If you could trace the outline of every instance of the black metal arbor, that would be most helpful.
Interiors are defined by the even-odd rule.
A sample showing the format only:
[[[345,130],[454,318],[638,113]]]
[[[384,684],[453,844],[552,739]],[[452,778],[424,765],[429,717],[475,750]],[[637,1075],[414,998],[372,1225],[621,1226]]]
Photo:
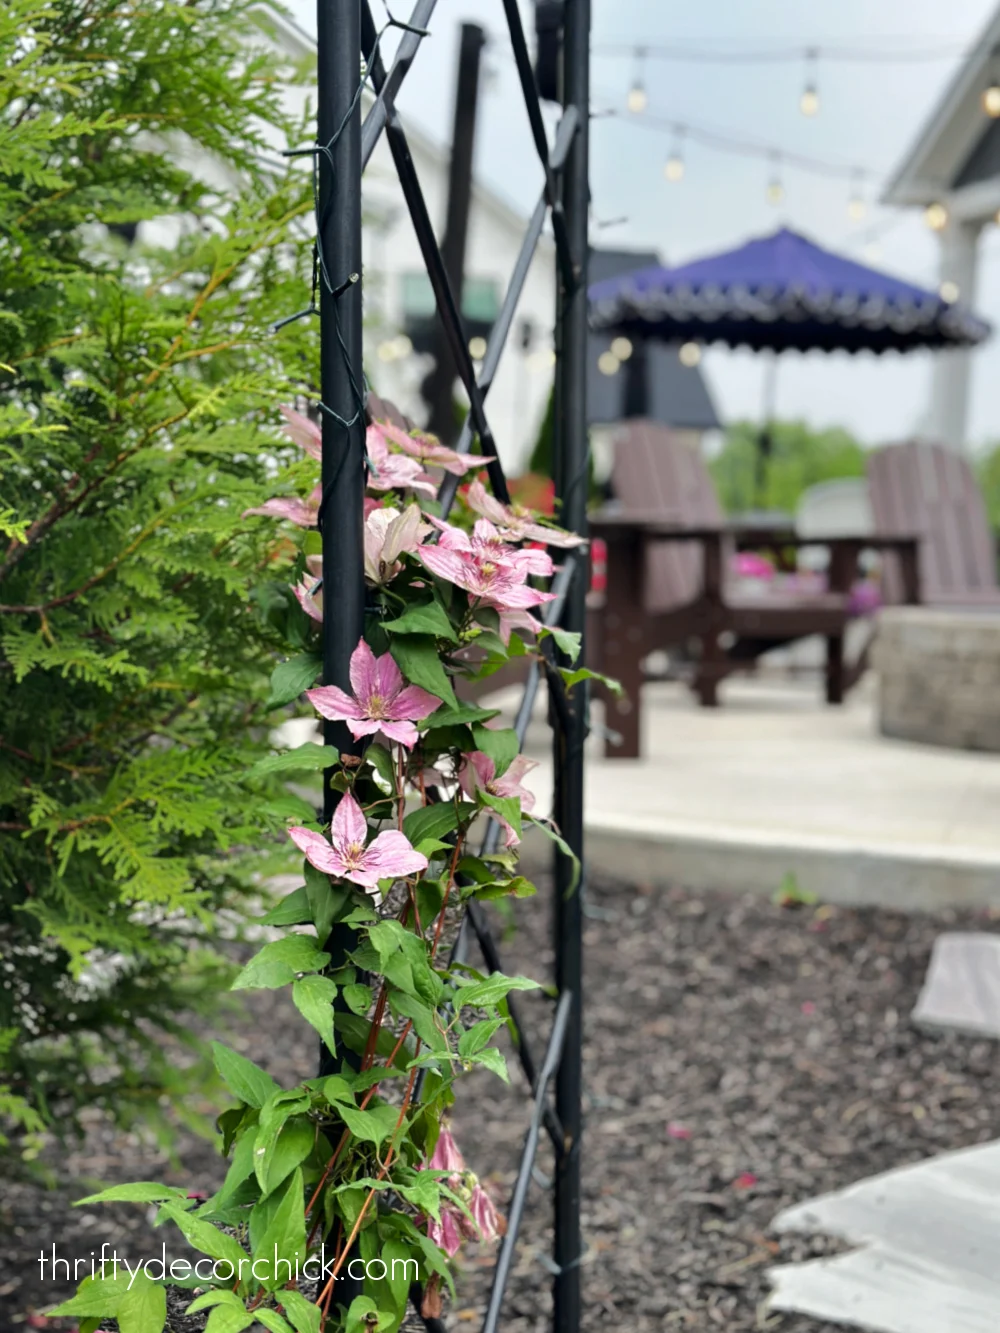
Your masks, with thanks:
[[[321,323],[322,497],[319,519],[323,548],[323,582],[328,613],[323,626],[324,682],[349,688],[349,659],[363,632],[365,601],[362,534],[365,457],[366,394],[363,368],[361,176],[380,137],[385,132],[470,411],[458,448],[466,452],[478,436],[484,455],[498,454],[485,409],[487,397],[546,218],[550,218],[558,262],[554,459],[562,524],[582,534],[586,529],[588,445],[585,412],[590,0],[565,0],[562,14],[561,121],[550,149],[517,0],[502,0],[531,130],[545,178],[477,379],[395,101],[436,7],[436,0],[417,0],[409,21],[388,20],[403,33],[390,68],[385,69],[369,0],[318,0],[318,135],[314,153],[317,183],[316,279]],[[578,1330],[580,1319],[580,1258],[582,889],[573,859],[555,850],[554,895],[557,1003],[545,1054],[537,1061],[513,1010],[520,1062],[533,1091],[532,1112],[483,1330],[492,1333],[497,1324],[543,1125],[554,1143],[554,1326],[562,1333]],[[555,820],[579,861],[583,862],[583,755],[587,702],[585,682],[564,692],[552,649],[545,663],[554,736]],[[571,551],[553,581],[556,598],[546,607],[548,622],[583,633],[587,558]],[[472,902],[454,949],[460,957],[476,938],[489,968],[501,967],[485,912]],[[543,668],[535,665],[515,724],[522,742]],[[326,723],[326,743],[347,754],[360,748],[342,723]],[[494,494],[507,502],[507,485],[499,460],[487,467]],[[454,499],[458,479],[450,475],[440,489],[446,515]],[[376,99],[362,116],[362,88],[369,81]],[[328,818],[334,796],[327,785]],[[349,948],[343,938],[327,947]]]

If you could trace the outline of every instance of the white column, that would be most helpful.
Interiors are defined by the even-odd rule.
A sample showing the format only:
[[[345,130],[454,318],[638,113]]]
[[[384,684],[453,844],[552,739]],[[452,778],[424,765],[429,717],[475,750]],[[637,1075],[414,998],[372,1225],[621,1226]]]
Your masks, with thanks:
[[[961,451],[965,448],[972,360],[972,349],[934,352],[931,397],[926,432],[929,439]],[[949,283],[958,288],[958,301],[971,307],[975,304],[978,258],[978,241],[982,223],[950,219],[940,235],[939,280],[941,284]]]

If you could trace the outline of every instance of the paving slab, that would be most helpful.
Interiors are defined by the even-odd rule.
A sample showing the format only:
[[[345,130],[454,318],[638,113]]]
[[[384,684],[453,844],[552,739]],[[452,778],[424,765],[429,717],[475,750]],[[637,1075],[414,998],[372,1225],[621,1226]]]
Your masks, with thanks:
[[[720,709],[698,709],[686,687],[672,683],[649,684],[644,691],[644,756],[638,760],[605,759],[598,734],[589,741],[585,804],[590,865],[602,872],[646,880],[743,891],[774,892],[787,874],[825,901],[930,910],[948,906],[1000,905],[1000,756],[892,740],[878,734],[871,677],[838,709],[822,703],[817,681],[762,679],[725,682]],[[527,740],[527,751],[541,763],[530,779],[542,810],[550,808],[552,784],[544,701],[540,699]],[[520,693],[506,690],[493,698],[510,711]]]
[[[932,1028],[952,1029],[972,1035],[1000,1038],[1000,939],[992,935],[969,932],[946,932],[935,940],[925,983],[912,1014],[913,1022]]]
[[[1000,1326],[1000,1271],[995,1258],[1000,1250],[1000,1142],[991,1142],[890,1171],[781,1212],[772,1224],[779,1231],[831,1235],[859,1247],[836,1257],[770,1269],[768,1276],[774,1288],[769,1306],[882,1333],[995,1333]]]

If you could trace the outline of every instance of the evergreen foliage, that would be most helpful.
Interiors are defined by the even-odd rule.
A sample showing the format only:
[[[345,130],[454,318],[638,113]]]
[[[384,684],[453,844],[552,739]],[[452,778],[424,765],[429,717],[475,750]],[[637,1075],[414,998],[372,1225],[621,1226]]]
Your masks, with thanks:
[[[727,428],[723,449],[710,465],[720,500],[727,512],[736,513],[756,508],[793,512],[803,491],[819,482],[845,477],[863,477],[865,473],[865,452],[863,446],[845,430],[838,428],[814,431],[804,421],[779,421],[771,424],[772,452],[765,469],[763,496],[756,496],[757,455],[760,426],[748,421],[739,421]]]
[[[308,173],[284,167],[278,151],[303,133],[285,122],[274,55],[253,55],[246,38],[267,20],[256,0],[8,0],[0,11],[0,678],[0,1128],[20,1146],[44,1126],[66,1127],[82,1105],[104,1105],[124,1117],[152,1112],[185,1081],[162,1054],[162,1031],[185,1033],[176,1015],[216,993],[220,961],[212,946],[220,907],[237,904],[263,863],[264,835],[288,811],[244,777],[267,743],[265,700],[276,647],[305,632],[304,617],[282,582],[270,585],[273,542],[239,515],[269,491],[289,455],[276,428],[277,406],[310,381],[315,330],[306,320],[274,336],[270,325],[306,302],[309,256],[306,228],[294,224],[312,210]]]

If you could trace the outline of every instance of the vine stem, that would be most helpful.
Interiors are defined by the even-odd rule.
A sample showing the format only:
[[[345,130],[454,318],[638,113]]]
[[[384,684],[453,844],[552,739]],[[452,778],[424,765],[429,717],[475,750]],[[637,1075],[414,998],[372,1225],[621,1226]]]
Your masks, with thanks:
[[[305,1210],[305,1217],[309,1216],[323,1188],[336,1165],[340,1155],[350,1136],[350,1131],[345,1128],[334,1152]],[[388,1058],[387,1067],[391,1066],[412,1028],[412,1021],[408,1021],[404,1027],[393,1050]],[[364,1110],[380,1086],[376,1082],[367,1092],[361,1102],[359,1109]],[[313,1241],[318,1220],[309,1236],[309,1244]]]
[[[329,1303],[334,1284],[360,1230],[370,1204],[376,1192],[373,1186],[367,1195],[341,1253],[325,1286],[316,1299],[316,1304]],[[416,1079],[417,1069],[412,1068],[393,1134],[394,1140],[402,1124],[411,1100]],[[385,1162],[380,1169],[376,1180],[381,1181],[387,1174],[394,1155],[394,1143],[390,1143]],[[326,1311],[324,1311],[321,1327],[321,1333],[326,1321]]]

